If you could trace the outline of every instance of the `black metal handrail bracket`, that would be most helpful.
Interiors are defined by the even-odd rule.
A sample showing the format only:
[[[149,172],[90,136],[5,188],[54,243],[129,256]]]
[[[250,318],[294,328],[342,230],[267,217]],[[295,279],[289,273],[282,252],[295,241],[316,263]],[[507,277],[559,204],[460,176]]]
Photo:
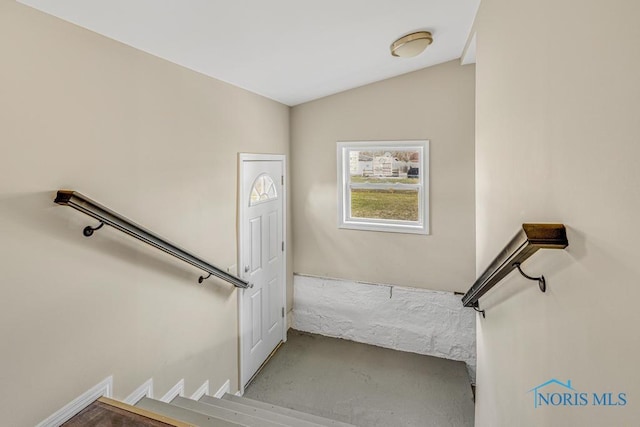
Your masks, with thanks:
[[[103,206],[78,192],[70,190],[59,190],[54,202],[58,204],[71,207],[92,217],[101,223],[95,227],[88,226],[84,228],[83,233],[87,238],[106,224],[183,261],[209,273],[207,277],[200,276],[199,283],[213,275],[239,288],[249,288],[253,286],[246,281],[230,274],[169,242],[165,239],[135,223],[123,216]]]
[[[521,268],[522,263],[540,249],[565,249],[568,245],[565,226],[561,224],[526,223],[491,263],[463,297],[462,302],[465,307],[471,307],[484,314],[484,310],[479,310],[478,300],[513,270],[516,269],[526,278],[537,282],[542,293],[546,291],[546,281],[544,276],[532,277],[524,273]]]

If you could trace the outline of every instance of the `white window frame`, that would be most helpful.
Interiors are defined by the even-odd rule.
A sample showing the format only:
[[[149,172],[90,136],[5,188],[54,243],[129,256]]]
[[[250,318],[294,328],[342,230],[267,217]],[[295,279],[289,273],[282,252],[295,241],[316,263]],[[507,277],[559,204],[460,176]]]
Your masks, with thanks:
[[[386,232],[421,234],[429,234],[429,140],[401,140],[399,141],[341,141],[337,143],[338,203],[338,228]],[[416,184],[350,184],[350,178],[349,151],[356,149],[362,151],[391,151],[408,150],[420,152],[421,163],[419,167],[419,174],[420,182]],[[356,187],[363,188],[418,188],[419,211],[418,216],[418,221],[409,221],[366,218],[351,218],[351,189]]]

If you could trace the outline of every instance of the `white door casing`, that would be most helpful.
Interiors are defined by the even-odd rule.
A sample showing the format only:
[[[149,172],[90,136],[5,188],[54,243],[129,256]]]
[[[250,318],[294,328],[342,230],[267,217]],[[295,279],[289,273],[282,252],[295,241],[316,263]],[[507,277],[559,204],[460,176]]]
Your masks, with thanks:
[[[241,393],[246,384],[279,343],[286,340],[285,302],[286,298],[285,235],[285,221],[286,203],[284,182],[285,164],[285,155],[239,154],[239,179],[238,206],[239,228],[238,251],[238,271],[241,277],[251,283],[254,287],[241,290],[239,294],[240,354],[240,377]]]

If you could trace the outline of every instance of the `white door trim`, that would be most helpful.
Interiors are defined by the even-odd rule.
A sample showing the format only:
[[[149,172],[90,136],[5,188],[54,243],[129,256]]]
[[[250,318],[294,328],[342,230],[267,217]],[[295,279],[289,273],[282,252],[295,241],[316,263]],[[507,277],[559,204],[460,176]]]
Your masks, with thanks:
[[[243,278],[244,272],[242,268],[243,264],[242,256],[243,252],[242,236],[247,232],[246,228],[242,221],[245,205],[246,204],[241,202],[247,199],[248,195],[244,193],[243,186],[244,178],[243,161],[282,161],[282,170],[283,182],[282,201],[283,205],[282,214],[282,219],[283,241],[285,244],[283,253],[282,272],[283,282],[282,305],[285,309],[282,327],[282,341],[286,343],[287,319],[288,314],[286,307],[287,277],[287,268],[286,264],[288,247],[287,246],[287,187],[288,183],[286,155],[282,154],[266,154],[238,153],[238,168],[237,212],[237,272],[238,276]],[[238,376],[239,390],[242,396],[244,393],[244,380],[242,377],[245,349],[242,341],[242,332],[244,331],[243,318],[242,289],[239,289],[237,294],[238,314],[238,337],[239,345]]]

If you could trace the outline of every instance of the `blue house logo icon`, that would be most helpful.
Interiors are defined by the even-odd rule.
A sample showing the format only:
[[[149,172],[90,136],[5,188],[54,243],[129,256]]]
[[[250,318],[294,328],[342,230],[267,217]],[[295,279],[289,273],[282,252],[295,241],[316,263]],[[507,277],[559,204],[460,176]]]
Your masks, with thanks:
[[[627,395],[625,392],[617,393],[610,392],[600,393],[594,392],[590,393],[577,391],[572,385],[571,380],[567,380],[566,383],[554,378],[549,380],[531,389],[526,393],[533,393],[534,399],[534,409],[543,406],[549,407],[568,406],[574,407],[593,406],[625,406],[627,403]]]
[[[534,409],[541,405],[545,405],[560,406],[558,405],[566,406],[567,402],[572,400],[571,397],[576,397],[576,401],[581,395],[571,386],[571,379],[564,383],[554,378],[553,378],[529,390],[528,393],[533,392],[534,394]],[[553,384],[556,384],[566,389],[564,393],[544,393],[540,390]],[[571,391],[575,393],[567,392]]]

